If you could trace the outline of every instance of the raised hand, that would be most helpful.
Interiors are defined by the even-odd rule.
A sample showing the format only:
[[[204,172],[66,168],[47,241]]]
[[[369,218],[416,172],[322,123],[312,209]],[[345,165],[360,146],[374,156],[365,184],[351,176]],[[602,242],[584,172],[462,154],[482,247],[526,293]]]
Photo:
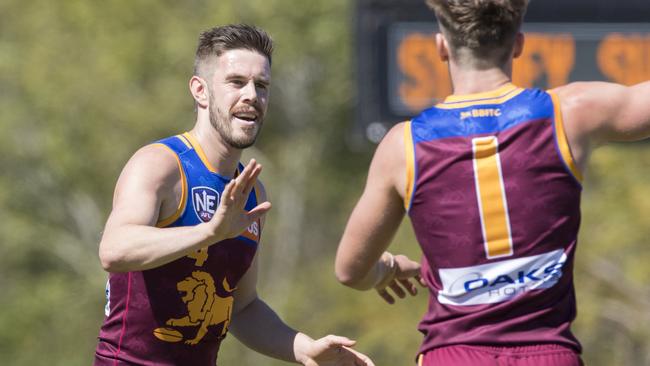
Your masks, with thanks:
[[[206,224],[210,225],[215,236],[224,239],[234,237],[240,234],[258,219],[271,209],[271,204],[267,201],[260,203],[250,211],[245,211],[245,205],[263,167],[252,158],[249,163],[237,177],[227,184],[223,191],[219,206],[210,221]]]
[[[423,287],[427,286],[420,276],[420,264],[403,255],[393,255],[389,253],[383,253],[389,255],[388,262],[389,272],[381,283],[375,287],[378,293],[387,303],[391,304],[395,303],[395,295],[400,298],[405,298],[407,292],[414,297],[417,293],[417,288],[414,282],[418,283]],[[390,293],[388,289],[392,290],[394,295]],[[383,256],[380,260],[384,260]]]
[[[304,353],[305,359],[302,363],[306,366],[375,366],[369,357],[350,348],[357,342],[344,337],[332,335],[329,335],[312,342],[309,348]]]

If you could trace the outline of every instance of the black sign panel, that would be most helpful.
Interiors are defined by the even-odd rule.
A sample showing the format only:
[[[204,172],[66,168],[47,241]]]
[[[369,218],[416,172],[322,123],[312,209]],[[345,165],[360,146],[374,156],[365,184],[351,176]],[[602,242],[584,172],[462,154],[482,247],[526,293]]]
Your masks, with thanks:
[[[513,64],[513,81],[517,86],[528,87],[553,88],[576,80],[607,80],[629,85],[650,79],[650,24],[638,24],[532,23],[524,26],[525,42],[524,52]],[[399,22],[389,26],[387,41],[387,100],[390,113],[396,116],[410,116],[435,103],[452,92],[446,64],[441,62],[436,51],[434,37],[437,30],[433,23]]]
[[[546,0],[531,2],[523,30],[526,37],[524,52],[515,62],[513,68],[513,83],[523,87],[552,88],[572,81],[591,80],[606,80],[628,85],[650,79],[650,1],[627,0],[609,1],[565,1]],[[437,28],[433,14],[421,1],[404,1],[377,0],[359,2],[357,32],[357,60],[358,100],[356,132],[373,141],[377,141],[391,124],[408,119],[451,93],[451,87],[446,64],[440,61],[435,46],[434,36]]]

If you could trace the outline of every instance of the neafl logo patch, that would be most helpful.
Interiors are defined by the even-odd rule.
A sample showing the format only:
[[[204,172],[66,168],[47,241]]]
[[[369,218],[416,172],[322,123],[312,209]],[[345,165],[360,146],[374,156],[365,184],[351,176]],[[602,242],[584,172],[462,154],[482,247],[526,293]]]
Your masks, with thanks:
[[[201,221],[206,222],[210,220],[218,207],[219,201],[219,192],[209,187],[201,186],[192,188],[192,200],[195,212],[197,216]]]

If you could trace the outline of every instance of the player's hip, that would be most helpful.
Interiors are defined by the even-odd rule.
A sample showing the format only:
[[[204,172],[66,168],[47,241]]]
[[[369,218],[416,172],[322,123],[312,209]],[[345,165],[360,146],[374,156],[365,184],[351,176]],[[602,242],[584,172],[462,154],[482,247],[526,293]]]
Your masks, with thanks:
[[[507,347],[481,346],[469,345],[454,345],[435,348],[419,355],[417,359],[418,366],[436,366],[440,365],[451,366],[572,366],[584,366],[580,356],[574,349],[559,344],[542,344],[538,345]]]

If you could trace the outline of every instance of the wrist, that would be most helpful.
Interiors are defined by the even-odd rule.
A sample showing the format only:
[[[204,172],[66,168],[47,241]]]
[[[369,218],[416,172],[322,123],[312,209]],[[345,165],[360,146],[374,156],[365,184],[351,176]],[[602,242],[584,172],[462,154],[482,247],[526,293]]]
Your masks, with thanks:
[[[303,333],[299,332],[294,336],[293,348],[294,358],[296,363],[300,364],[305,365],[310,358],[308,354],[314,340],[310,337]]]
[[[201,242],[205,245],[210,245],[225,239],[223,234],[218,225],[214,225],[212,221],[204,222],[197,225],[197,230],[199,230],[201,237]]]
[[[397,270],[397,268],[394,255],[392,253],[385,251],[382,255],[376,264],[375,277],[373,288],[378,289],[383,289],[392,281]]]

